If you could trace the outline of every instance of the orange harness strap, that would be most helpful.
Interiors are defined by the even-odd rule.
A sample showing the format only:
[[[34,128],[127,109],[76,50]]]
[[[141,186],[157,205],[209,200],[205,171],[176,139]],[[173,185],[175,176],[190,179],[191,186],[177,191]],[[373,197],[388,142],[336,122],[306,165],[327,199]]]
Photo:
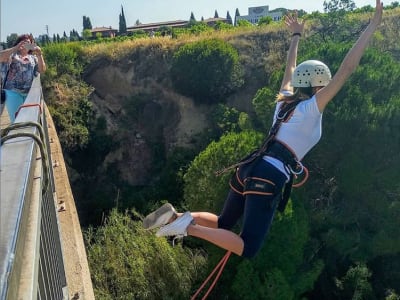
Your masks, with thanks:
[[[220,269],[219,270],[214,280],[203,297],[202,300],[206,299],[218,280],[230,256],[231,252],[227,250],[227,252],[216,266],[214,269],[203,283],[196,292],[191,298],[191,300],[195,300],[198,295],[211,278],[218,269]]]

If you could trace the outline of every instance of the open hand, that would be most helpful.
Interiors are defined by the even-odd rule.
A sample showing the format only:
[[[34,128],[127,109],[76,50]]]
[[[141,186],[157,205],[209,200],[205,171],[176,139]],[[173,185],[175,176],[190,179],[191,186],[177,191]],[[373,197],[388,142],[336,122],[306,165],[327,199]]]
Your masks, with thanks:
[[[285,23],[289,29],[292,33],[300,33],[302,34],[304,30],[304,24],[305,24],[304,20],[301,20],[299,21],[297,13],[297,11],[296,10],[294,14],[291,14],[285,15],[284,19]]]

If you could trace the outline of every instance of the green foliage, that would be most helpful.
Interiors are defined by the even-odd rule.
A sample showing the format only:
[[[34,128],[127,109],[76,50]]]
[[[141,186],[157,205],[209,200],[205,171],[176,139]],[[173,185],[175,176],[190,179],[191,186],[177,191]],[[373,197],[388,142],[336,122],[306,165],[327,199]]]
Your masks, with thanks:
[[[242,73],[237,52],[230,44],[218,39],[212,39],[210,40],[205,40],[185,45],[180,48],[174,55],[171,70],[171,75],[175,88],[184,94],[192,97],[198,101],[203,102],[221,100],[227,95],[243,84]]]
[[[297,201],[294,204],[290,203],[284,213],[276,216],[270,232],[264,246],[259,254],[253,259],[249,261],[247,260],[240,263],[234,281],[233,290],[236,295],[240,295],[239,299],[297,299],[305,292],[312,288],[323,268],[323,263],[320,261],[311,261],[305,262],[304,257],[306,246],[310,238],[310,234],[308,220],[306,212],[301,202]]]
[[[258,120],[261,125],[262,123],[262,129],[265,130],[270,128],[272,124],[273,113],[276,106],[276,102],[274,100],[275,96],[274,91],[267,87],[265,87],[258,90],[252,101],[253,106]]]
[[[273,20],[270,16],[264,16],[266,17],[261,17],[258,22],[258,24],[257,22],[258,26],[261,26],[270,24]]]
[[[89,132],[88,127],[93,113],[92,110],[92,106],[88,99],[88,97],[92,90],[88,85],[83,82],[75,80],[68,75],[64,75],[59,78],[58,83],[53,83],[49,86],[49,82],[45,83],[46,93],[46,99],[53,119],[55,123],[60,141],[64,149],[69,150],[74,150],[78,148],[82,148],[86,146],[89,140]]]
[[[344,277],[336,281],[337,286],[341,289],[343,294],[342,297],[345,299],[359,300],[370,299],[376,299],[372,292],[372,288],[369,280],[371,276],[371,272],[369,271],[367,266],[363,263],[358,263],[353,267],[349,268],[349,269]]]
[[[216,30],[225,31],[232,30],[234,28],[232,24],[227,24],[226,22],[218,21],[217,21],[214,27]]]
[[[213,122],[217,127],[219,131],[218,136],[222,135],[223,133],[234,132],[238,132],[240,128],[239,125],[238,121],[240,112],[234,108],[230,108],[223,104],[219,103],[215,108],[215,109],[212,114],[212,118]]]
[[[252,131],[237,133],[229,133],[225,135],[217,142],[210,143],[207,148],[198,155],[193,161],[184,177],[185,186],[184,187],[184,196],[186,205],[193,211],[199,210],[217,212],[222,208],[222,204],[226,196],[229,187],[228,183],[231,173],[228,172],[220,176],[216,176],[215,172],[238,161],[252,150],[259,146],[262,141],[262,135]]]
[[[92,25],[89,17],[83,16],[83,31],[87,30],[91,30],[92,29]]]
[[[232,288],[235,292],[236,299],[250,300],[257,299],[271,299],[290,300],[295,299],[293,292],[281,271],[278,269],[266,270],[261,274],[261,278],[255,275],[256,271],[256,265],[252,264],[248,261],[244,261],[239,268],[239,272],[245,269],[247,274],[241,274],[244,276],[237,276],[233,284]],[[252,274],[251,277],[247,275]]]
[[[8,36],[7,37],[7,41],[6,48],[10,48],[13,47],[16,42],[18,38],[18,35],[15,33],[13,33]]]
[[[45,46],[43,50],[46,59],[46,63],[48,68],[44,76],[50,76],[49,81],[62,75],[67,74],[77,77],[82,73],[83,69],[83,65],[79,61],[79,56],[81,52],[81,46],[76,43],[52,43]]]
[[[236,25],[236,26],[241,27],[253,27],[253,24],[246,20],[240,19],[241,20],[237,20]]]
[[[353,0],[332,0],[330,1],[324,1],[324,11],[329,13],[341,11],[342,12],[350,11],[354,10],[355,6],[355,4]]]
[[[309,299],[368,299],[372,293],[376,299],[398,299],[400,291],[399,257],[400,245],[398,234],[400,219],[398,171],[400,140],[400,92],[398,84],[400,77],[398,42],[398,16],[395,12],[385,13],[384,24],[376,34],[356,71],[324,112],[323,136],[320,142],[304,161],[310,171],[309,182],[299,190],[294,190],[292,208],[276,216],[265,246],[254,260],[248,261],[235,257],[230,260],[218,287],[228,299],[298,299],[311,295]],[[132,187],[121,183],[121,198],[128,201],[117,206],[129,205],[147,211],[162,198],[167,199],[173,195],[176,207],[219,212],[227,193],[230,174],[215,177],[214,172],[237,161],[261,143],[263,136],[255,131],[229,132],[255,128],[263,132],[270,127],[275,106],[274,99],[283,74],[284,53],[274,53],[287,48],[288,43],[269,48],[268,56],[277,57],[262,70],[268,70],[266,78],[260,80],[257,71],[249,74],[257,82],[267,82],[268,86],[259,90],[253,98],[255,118],[250,114],[219,105],[215,119],[219,127],[218,134],[225,134],[218,142],[213,142],[194,159],[186,172],[187,164],[195,153],[176,152],[164,157],[158,162],[157,185],[146,187]],[[90,164],[101,161],[112,146],[103,129],[85,139],[84,129],[90,118],[88,98],[90,87],[78,85],[75,78],[81,76],[82,64],[79,48],[83,43],[78,46],[67,45],[75,56],[58,57],[57,49],[48,57],[44,47],[49,70],[43,77],[45,96],[58,127],[65,130],[66,136],[60,135],[70,145],[80,145],[89,140],[88,148],[98,153],[86,161]],[[125,243],[125,230],[114,226],[115,233],[107,233],[110,222],[95,233],[113,237],[114,252],[108,241],[90,249],[95,268],[106,267],[95,272],[96,297],[100,299],[113,299],[115,291],[135,298],[128,288],[132,280],[139,280],[131,286],[146,288],[146,278],[139,265],[137,279],[124,269],[135,265],[128,258],[149,255],[154,261],[152,249],[162,258],[160,264],[168,262],[167,271],[175,270],[175,262],[165,241],[156,239],[152,242],[162,244],[146,248],[139,254],[125,255],[145,242]],[[324,14],[316,13],[308,16],[307,39],[302,39],[299,50],[299,62],[309,58],[325,61],[334,75],[359,31],[367,25],[362,11],[372,12],[369,6],[362,10],[344,12],[340,9]],[[226,98],[228,94],[220,93],[218,97],[210,96],[214,82],[222,80],[213,73],[222,69],[221,58],[212,51],[214,41],[187,44],[179,49],[172,63],[181,63],[179,80],[188,80],[188,84],[175,85],[177,90],[202,102]],[[81,195],[92,195],[91,213],[109,209],[115,205],[110,195],[115,196],[117,188],[113,185],[119,177],[117,168],[111,164],[103,173],[79,173],[102,179],[92,183]],[[265,43],[265,29],[253,28],[252,35],[246,35],[250,44]],[[243,47],[239,56],[257,62],[255,47]],[[179,34],[198,34],[210,28],[195,25],[190,28],[179,30]],[[142,104],[139,100],[127,108],[134,117],[140,118]],[[185,292],[176,288],[176,298],[189,298],[186,289],[188,280],[184,277]],[[169,285],[167,276],[154,281],[160,282],[154,289]],[[181,274],[192,267],[186,265],[184,260],[184,265],[179,268]],[[130,129],[135,120],[126,119],[124,124]],[[142,237],[139,228],[132,231],[137,239]],[[66,66],[56,66],[58,59],[66,60]],[[108,42],[124,41],[133,37],[122,37]],[[119,234],[126,249],[119,249]],[[209,141],[211,134],[218,136],[213,130],[203,139]],[[175,276],[170,285],[175,288],[178,280]],[[135,82],[145,81],[136,73]],[[112,259],[99,251],[105,248]],[[210,265],[215,258],[209,250]],[[121,280],[116,269],[123,269]],[[155,293],[159,298],[172,296]],[[180,202],[182,195],[182,183],[185,202]],[[73,137],[76,132],[82,132],[81,137]],[[73,75],[74,81],[62,72]],[[226,39],[233,41],[236,37],[232,35]],[[55,81],[48,84],[49,77]]]
[[[172,248],[165,238],[157,238],[154,234],[142,229],[142,223],[131,219],[136,212],[121,214],[114,209],[108,217],[105,225],[94,230],[90,228],[85,235],[90,269],[95,291],[96,299],[125,299],[188,299],[192,290],[192,283],[200,276],[204,276],[203,267],[205,262],[204,258],[196,252],[183,247],[179,244]]]
[[[353,17],[353,15],[347,12],[354,10],[355,6],[354,1],[350,0],[332,0],[334,1],[324,2],[324,6],[325,14],[319,13],[313,14],[315,22],[313,22],[311,31],[316,33],[322,41],[326,42],[329,41],[335,41],[340,42],[353,41],[356,36],[357,38],[366,25],[358,19]]]
[[[127,30],[126,20],[125,17],[123,8],[121,5],[121,14],[119,16],[119,34],[126,34]]]
[[[92,34],[91,29],[84,29],[82,32],[82,36],[84,40],[87,40],[91,38],[92,36]]]

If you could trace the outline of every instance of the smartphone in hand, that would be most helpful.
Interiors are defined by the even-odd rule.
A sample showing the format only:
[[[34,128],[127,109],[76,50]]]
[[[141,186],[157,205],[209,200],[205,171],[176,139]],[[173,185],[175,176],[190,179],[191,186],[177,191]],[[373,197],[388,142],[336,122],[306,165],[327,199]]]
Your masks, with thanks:
[[[34,50],[35,46],[34,44],[29,43],[25,43],[23,46],[25,49],[29,51],[30,50]]]

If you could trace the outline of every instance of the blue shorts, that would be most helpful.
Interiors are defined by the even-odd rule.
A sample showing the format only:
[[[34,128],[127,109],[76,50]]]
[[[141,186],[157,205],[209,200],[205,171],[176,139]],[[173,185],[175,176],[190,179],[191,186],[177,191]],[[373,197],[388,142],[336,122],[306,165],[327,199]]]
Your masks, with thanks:
[[[234,174],[230,184],[231,188],[223,208],[222,212],[218,218],[218,227],[229,230],[236,224],[239,218],[243,216],[243,225],[240,235],[244,242],[244,249],[242,255],[244,257],[250,258],[255,256],[262,246],[270,227],[278,204],[281,197],[282,190],[287,180],[287,176],[275,167],[263,159],[259,159],[252,164],[241,166]]]
[[[26,94],[22,94],[15,91],[9,90],[5,90],[6,96],[5,104],[10,118],[11,123],[14,123],[15,119],[15,115],[17,112],[19,108],[24,102],[26,98]]]

